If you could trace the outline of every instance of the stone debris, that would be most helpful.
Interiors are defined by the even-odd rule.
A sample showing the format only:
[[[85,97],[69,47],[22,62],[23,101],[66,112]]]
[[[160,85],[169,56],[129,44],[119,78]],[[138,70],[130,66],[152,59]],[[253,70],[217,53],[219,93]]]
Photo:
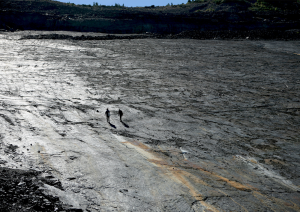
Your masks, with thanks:
[[[209,39],[228,40],[235,39],[258,40],[300,40],[300,30],[296,29],[292,30],[279,30],[261,29],[256,30],[219,30],[209,31],[211,30],[202,31],[196,30],[186,31],[176,34],[163,34],[149,33],[138,35],[113,35],[91,36],[86,35],[77,36],[58,34],[31,35],[22,36],[21,39],[43,39],[76,40],[100,40],[133,39],[150,39],[148,38],[157,39],[197,39],[204,40]]]
[[[39,188],[43,187],[43,183],[39,180],[44,180],[43,178],[39,178],[40,173],[36,171],[26,171],[18,169],[13,169],[1,167],[0,170],[0,211],[6,212],[11,211],[45,211],[49,212],[58,211],[73,211],[66,207],[65,207],[58,197],[53,196],[45,193]]]

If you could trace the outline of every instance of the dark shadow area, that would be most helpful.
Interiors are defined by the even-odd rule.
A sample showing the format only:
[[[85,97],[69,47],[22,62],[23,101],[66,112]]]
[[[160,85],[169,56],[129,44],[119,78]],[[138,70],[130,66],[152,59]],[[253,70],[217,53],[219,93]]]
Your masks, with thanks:
[[[218,38],[229,39],[246,38],[253,39],[257,36],[265,39],[265,37],[275,39],[279,38],[286,39],[299,39],[298,33],[284,32],[287,30],[299,29],[300,19],[300,0],[203,0],[189,1],[185,4],[161,6],[157,7],[155,5],[143,7],[124,7],[117,4],[115,6],[97,5],[76,5],[73,3],[64,3],[56,1],[42,0],[29,1],[9,0],[0,0],[0,30],[8,31],[27,30],[65,31],[88,32],[95,32],[121,34],[136,34],[131,36],[137,38],[150,36],[159,38],[162,35],[169,35],[174,39],[174,34],[179,37],[198,39],[211,39]],[[52,34],[51,38],[47,38],[40,34],[40,39],[92,39],[100,40],[105,39],[125,39],[124,36],[107,35],[103,36],[71,36]],[[281,35],[277,35],[267,30],[277,30]],[[239,31],[245,31],[241,36]],[[244,15],[235,15],[238,13]]]
[[[130,128],[129,127],[125,122],[121,121],[121,122],[126,128]]]
[[[109,122],[108,122],[110,126],[116,129],[116,126],[112,124]]]
[[[47,212],[54,211],[83,211],[80,209],[72,209],[65,205],[60,201],[58,197],[47,194],[41,191],[39,187],[43,187],[45,183],[46,184],[56,187],[58,189],[63,189],[60,181],[53,176],[49,176],[52,178],[45,178],[40,176],[41,172],[33,170],[27,170],[13,169],[4,167],[0,167],[0,187],[3,191],[0,200],[0,212],[21,211],[43,211]],[[33,193],[36,195],[22,195],[29,193]],[[10,151],[9,153],[12,157],[14,151]]]

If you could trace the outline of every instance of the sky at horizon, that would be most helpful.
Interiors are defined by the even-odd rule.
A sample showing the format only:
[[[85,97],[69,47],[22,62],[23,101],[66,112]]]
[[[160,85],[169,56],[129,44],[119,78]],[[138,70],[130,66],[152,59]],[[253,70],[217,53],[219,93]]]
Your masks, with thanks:
[[[134,7],[143,6],[141,7],[154,5],[157,6],[166,6],[169,2],[169,4],[173,3],[175,5],[185,3],[187,3],[187,0],[145,0],[141,1],[131,0],[58,0],[56,1],[67,3],[82,4],[93,5],[94,2],[96,2],[100,5],[109,5],[107,6],[115,5],[115,3],[122,5],[124,4],[127,7]]]

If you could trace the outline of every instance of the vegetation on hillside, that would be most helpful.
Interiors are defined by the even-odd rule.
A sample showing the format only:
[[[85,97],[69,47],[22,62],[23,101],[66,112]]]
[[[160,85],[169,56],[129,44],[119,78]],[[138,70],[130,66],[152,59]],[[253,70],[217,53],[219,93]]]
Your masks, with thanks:
[[[284,0],[280,1],[272,0],[187,0],[187,3],[185,4],[174,5],[172,2],[167,4],[166,7],[184,7],[190,4],[201,3],[220,5],[225,4],[244,4],[248,5],[248,9],[254,11],[276,11],[290,9],[288,10],[293,10],[295,9],[294,4],[298,4],[299,7],[300,5],[300,0]],[[93,2],[93,5],[88,5],[84,4],[78,5],[68,2],[70,3],[66,3],[71,6],[86,7],[96,9],[100,7],[101,7],[128,8],[123,5],[116,3],[115,4],[110,6],[108,5],[101,5],[101,4],[97,2]],[[210,7],[205,9],[205,11],[216,11],[212,8]],[[147,6],[144,8],[158,8],[154,5],[150,5],[152,6]]]
[[[235,29],[244,30],[256,28],[281,29],[299,29],[300,20],[299,16],[300,2],[295,0],[276,1],[266,0],[186,0],[187,2],[183,4],[175,5],[171,3],[165,6],[127,7],[117,3],[111,6],[101,5],[95,1],[92,5],[78,5],[71,3],[63,3],[58,1],[46,0],[0,0],[0,11],[2,11],[2,21],[5,26],[15,26],[13,28],[17,28],[44,29],[49,25],[54,29],[62,29],[84,31],[90,30],[95,31],[121,33],[157,32],[166,33],[177,33],[186,30],[202,29],[209,30],[233,30]],[[21,16],[23,14],[34,19],[32,20],[18,18],[11,20],[10,16]]]
[[[129,7],[116,3],[110,6],[105,5],[95,2],[91,5],[81,4],[83,5],[77,5],[73,3],[64,3],[52,0],[40,0],[36,1],[28,0],[16,1],[12,0],[8,0],[3,2],[2,8],[7,8],[6,10],[10,8],[15,11],[38,12],[45,13],[52,15],[60,14],[64,16],[68,15],[71,18],[79,17],[80,18],[86,17],[95,18],[124,18],[124,17],[133,19],[138,18],[151,18],[171,17],[182,18],[197,17],[204,13],[208,13],[225,12],[234,13],[243,11],[248,12],[273,11],[273,12],[288,11],[299,11],[300,7],[300,0],[286,0],[282,1],[260,0],[186,0],[186,3],[177,5],[170,3],[165,6],[158,6],[152,5],[144,7]]]
[[[283,1],[269,0],[188,0],[186,4],[199,3],[209,3],[218,5],[223,4],[246,4],[248,5],[248,9],[254,11],[275,11],[284,10],[289,9],[287,10],[292,10],[297,9],[293,6],[296,4],[300,5],[300,0],[287,0]]]

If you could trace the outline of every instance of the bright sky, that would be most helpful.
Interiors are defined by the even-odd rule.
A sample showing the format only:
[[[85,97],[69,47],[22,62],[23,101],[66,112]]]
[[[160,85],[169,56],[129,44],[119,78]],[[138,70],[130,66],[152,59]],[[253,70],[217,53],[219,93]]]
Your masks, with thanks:
[[[169,2],[169,4],[173,3],[174,5],[178,4],[187,3],[187,0],[144,0],[140,1],[132,0],[55,0],[58,1],[67,3],[84,4],[88,4],[93,5],[93,2],[97,2],[98,4],[105,5],[115,5],[115,3],[117,3],[121,5],[123,5],[123,4],[128,7],[145,6],[149,6],[153,5],[158,6],[166,6]]]

